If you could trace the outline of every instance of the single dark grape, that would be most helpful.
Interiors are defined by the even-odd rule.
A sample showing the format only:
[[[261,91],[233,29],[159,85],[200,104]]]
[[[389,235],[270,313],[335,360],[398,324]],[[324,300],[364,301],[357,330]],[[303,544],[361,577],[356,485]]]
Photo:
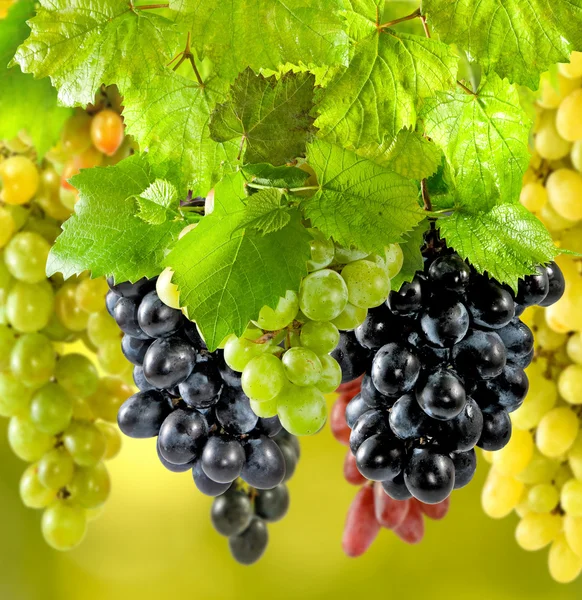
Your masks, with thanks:
[[[171,472],[178,473],[189,471],[193,468],[195,461],[189,463],[183,464],[174,464],[166,460],[162,455],[160,451],[159,444],[159,438],[158,438],[156,446],[157,455],[160,462],[165,468]]]
[[[374,358],[372,365],[371,375],[374,386],[382,393],[389,396],[394,396],[408,392],[414,387],[420,373],[421,368],[421,364],[416,355],[411,352],[408,348],[394,343],[389,343],[379,350]]]
[[[454,489],[459,489],[466,486],[472,479],[475,473],[477,464],[476,450],[472,449],[469,451],[451,454],[450,456],[453,461],[455,472],[455,478]]]
[[[496,331],[502,340],[507,350],[507,358],[508,362],[513,362],[526,356],[531,352],[534,346],[534,337],[532,332],[527,325],[517,318],[514,318],[505,326]]]
[[[133,380],[137,388],[141,391],[145,391],[157,389],[149,383],[146,379],[141,366],[134,366],[133,371]]]
[[[149,339],[149,337],[140,327],[137,320],[138,304],[133,298],[120,297],[116,304],[113,315],[118,325],[123,332],[135,338],[144,339]]]
[[[179,329],[183,318],[181,311],[172,308],[164,304],[159,298],[156,291],[154,290],[144,296],[139,306],[137,314],[137,318],[140,328],[149,336],[155,338],[171,335]]]
[[[214,481],[220,483],[229,483],[235,480],[241,473],[245,460],[245,452],[241,444],[236,440],[230,440],[224,439],[218,436],[211,436],[207,442],[202,453],[201,462],[202,469],[207,476]]]
[[[227,537],[240,534],[248,527],[253,517],[253,509],[252,504],[248,496],[243,491],[230,489],[225,493],[215,498],[212,504],[211,513],[211,521],[213,526],[218,533]]]
[[[469,397],[467,399],[464,407],[460,414],[450,420],[439,422],[438,431],[434,436],[438,446],[443,448],[450,452],[462,452],[470,450],[475,446],[481,435],[483,428],[483,415],[481,410],[475,401]]]
[[[161,425],[172,409],[167,397],[165,394],[156,390],[140,391],[132,396],[122,404],[118,412],[117,420],[119,427],[124,434],[130,437],[137,438],[145,438],[157,436],[159,432]]]
[[[144,373],[148,382],[158,388],[171,388],[185,381],[191,375],[196,363],[196,351],[192,346],[180,338],[175,337],[160,338],[154,341],[146,353],[143,364]]]
[[[478,278],[475,284],[471,286],[467,306],[474,323],[482,327],[494,329],[499,329],[506,326],[515,316],[515,303],[511,294],[494,281],[488,280],[483,276]]]
[[[458,254],[451,254],[446,256],[442,256],[434,260],[431,264],[428,270],[428,275],[431,281],[447,290],[455,292],[463,292],[470,280],[471,271],[469,267]]]
[[[412,281],[403,283],[398,291],[391,291],[387,300],[386,304],[393,314],[399,316],[411,316],[417,313],[421,310],[423,303],[422,283],[419,277],[415,277]]]
[[[525,369],[532,363],[535,354],[534,347],[528,354],[521,357],[512,357],[511,363],[513,366]]]
[[[259,490],[255,499],[255,512],[257,516],[269,522],[275,522],[284,517],[288,510],[290,502],[289,493],[286,485],[280,484],[274,488],[267,490]]]
[[[387,421],[387,417],[383,412],[376,410],[369,410],[361,416],[356,422],[350,434],[349,443],[352,452],[354,455],[363,442],[370,437],[377,434],[388,434],[390,430]]]
[[[361,474],[369,480],[378,481],[392,480],[397,475],[401,472],[403,463],[404,449],[402,443],[391,435],[379,434],[368,438],[359,446],[355,455],[357,467]]]
[[[516,301],[522,306],[528,307],[529,306],[538,305],[544,301],[550,290],[549,274],[545,267],[541,266],[536,266],[536,274],[532,275],[528,275],[519,281],[518,288],[518,292],[516,296]]]
[[[405,474],[401,473],[392,480],[387,480],[382,482],[382,486],[384,490],[389,496],[395,500],[403,501],[411,498],[413,496],[408,489],[404,480],[404,475]]]
[[[182,319],[181,324],[181,328],[176,334],[180,335],[188,342],[198,351],[203,350],[207,350],[207,348],[199,333],[195,323],[186,319]],[[215,356],[217,357],[215,358],[222,357],[221,353]]]
[[[453,490],[455,479],[455,470],[453,461],[448,455],[437,452],[430,448],[414,448],[410,455],[404,471],[404,480],[408,489],[414,497],[426,504],[435,504],[441,502],[447,498]]]
[[[259,560],[263,554],[268,544],[268,532],[266,524],[259,518],[255,517],[245,531],[238,535],[229,538],[229,548],[234,559],[241,564],[248,565],[252,564]]]
[[[369,364],[372,354],[369,350],[361,346],[358,342],[353,332],[345,332],[341,331],[340,340],[337,346],[331,354],[331,355],[340,365],[342,372],[342,384],[354,380],[364,373]]]
[[[421,387],[417,387],[416,396],[418,403],[427,415],[435,419],[442,420],[448,420],[458,415],[463,409],[465,405],[466,397],[465,389],[463,384],[454,372],[450,370],[442,368],[430,374],[424,383]]]
[[[259,418],[257,424],[256,430],[265,435],[272,438],[276,436],[282,429],[282,425],[277,415],[273,417],[265,418]]]
[[[413,331],[408,334],[406,340],[409,346],[413,347],[415,353],[424,368],[435,368],[439,367],[443,364],[447,364],[450,360],[450,353],[451,349],[449,347],[443,348],[434,346],[427,344],[425,335],[418,331]]]
[[[544,267],[547,275],[548,275],[549,286],[549,290],[545,298],[538,304],[543,307],[547,307],[557,302],[564,294],[566,285],[563,273],[558,265],[553,261]]]
[[[191,462],[198,457],[205,442],[208,434],[208,426],[205,417],[194,410],[176,409],[164,421],[159,431],[158,444],[160,452],[167,461],[176,464],[185,464]]]
[[[453,297],[448,297],[441,301],[432,303],[425,309],[420,318],[421,327],[424,334],[431,344],[442,348],[450,347],[459,342],[464,338],[468,331],[470,319],[466,307],[460,302]]]
[[[146,352],[153,341],[152,339],[143,339],[135,338],[127,334],[125,334],[122,339],[121,344],[122,351],[127,360],[137,366],[142,366]]]
[[[152,279],[142,278],[135,283],[131,283],[128,281],[114,284],[114,277],[108,277],[107,282],[111,291],[119,296],[134,299],[140,299],[151,290],[155,288],[157,278]]]
[[[243,480],[250,485],[258,489],[270,489],[282,483],[285,477],[285,459],[279,447],[275,441],[265,436],[260,436],[259,438],[246,440],[244,444],[244,450],[246,459],[240,475]]]
[[[288,481],[291,478],[295,471],[298,460],[298,456],[292,444],[289,440],[281,439],[276,439],[276,442],[279,447],[284,458],[285,464],[285,477],[283,481],[284,482]]]
[[[502,449],[510,440],[512,429],[511,421],[506,410],[499,407],[491,407],[483,412],[484,421],[482,434],[477,444],[478,447],[488,451],[496,451]]]
[[[365,321],[359,326],[354,331],[356,338],[360,345],[367,349],[374,350],[378,349],[390,341],[394,341],[401,320],[397,319],[390,311],[387,306],[384,304],[368,311]]]
[[[413,394],[408,394],[403,396],[395,403],[390,412],[389,422],[391,430],[398,438],[405,440],[417,439],[424,436],[433,436],[435,426],[439,423],[432,419],[422,410]]]
[[[105,300],[106,309],[109,314],[114,318],[114,310],[117,303],[120,298],[120,296],[111,290],[109,290],[106,295]]]
[[[248,398],[242,391],[226,387],[221,394],[220,400],[216,405],[214,411],[218,423],[229,433],[235,435],[241,435],[251,432],[255,427],[259,419],[252,410]]]
[[[233,482],[219,483],[208,477],[202,468],[202,460],[196,460],[192,467],[192,474],[195,485],[200,492],[208,496],[215,497],[225,493],[231,486]]]
[[[300,443],[298,437],[291,434],[283,428],[275,437],[275,441],[278,443],[284,441],[290,444],[294,451],[296,455],[297,459],[299,459],[301,455],[301,450]]]
[[[179,384],[178,388],[180,395],[186,404],[194,408],[203,408],[215,405],[218,401],[220,393],[223,387],[224,383],[215,361],[212,356],[207,353],[197,355],[194,369],[187,379]]]
[[[490,379],[500,375],[506,363],[506,352],[504,344],[498,334],[491,331],[471,330],[465,338],[453,347],[452,356],[455,367],[461,376],[476,379]]]
[[[224,382],[229,386],[235,388],[241,389],[242,387],[241,379],[242,373],[235,371],[228,366],[224,361],[223,354],[219,353],[216,358],[217,367]]]
[[[360,392],[362,400],[371,408],[379,408],[388,409],[393,405],[397,398],[392,398],[384,395],[376,389],[370,375],[366,374],[362,380]]]
[[[356,422],[363,414],[371,409],[369,405],[363,400],[361,393],[359,393],[350,400],[346,407],[346,420],[348,427],[352,430]]]
[[[472,395],[482,409],[486,410],[491,406],[500,407],[504,408],[508,412],[512,412],[521,406],[527,394],[529,387],[529,382],[525,371],[521,368],[511,364],[507,364],[502,373],[496,378],[478,383],[475,391]]]

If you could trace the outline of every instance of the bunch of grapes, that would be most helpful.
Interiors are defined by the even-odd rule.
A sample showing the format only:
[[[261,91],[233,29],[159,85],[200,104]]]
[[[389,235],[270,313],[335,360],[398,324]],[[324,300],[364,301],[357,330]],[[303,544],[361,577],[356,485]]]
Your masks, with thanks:
[[[391,280],[400,270],[403,258],[401,248],[396,244],[386,248],[385,256],[371,255],[337,246],[312,229],[311,258],[308,262],[309,274],[302,280],[298,294],[289,290],[274,309],[265,306],[240,338],[232,334],[224,342],[224,357],[227,365],[237,372],[242,372],[242,388],[251,401],[252,410],[263,418],[278,415],[284,428],[293,435],[309,435],[318,432],[326,421],[327,413],[324,394],[333,392],[342,381],[353,378],[351,373],[342,371],[336,359],[337,347],[340,342],[340,330],[353,330],[365,321],[369,309],[383,304],[390,292]]]
[[[410,544],[420,543],[424,536],[424,517],[439,520],[445,517],[448,512],[450,501],[449,497],[438,504],[425,504],[414,498],[397,500],[388,495],[379,482],[371,483],[359,472],[354,455],[348,450],[344,463],[344,476],[347,482],[360,488],[349,509],[344,530],[343,543],[344,552],[351,557],[359,556],[366,552],[377,536],[381,528],[392,530],[403,542]],[[345,417],[345,410],[351,399],[360,392],[361,377],[350,383],[339,387],[340,394],[333,406],[330,422],[333,435],[342,444],[349,446],[350,430]]]
[[[529,387],[524,370],[533,357],[533,342],[530,330],[518,317],[525,307],[540,303],[549,305],[558,300],[564,290],[564,282],[556,263],[537,268],[536,273],[520,281],[517,294],[473,270],[455,253],[450,251],[434,232],[429,232],[424,250],[425,268],[398,291],[391,293],[386,303],[370,312],[364,323],[355,329],[355,341],[348,333],[342,362],[355,362],[362,369],[363,351],[357,348],[356,340],[369,356],[360,391],[346,406],[346,420],[350,430],[349,445],[360,473],[370,480],[382,482],[385,492],[398,501],[414,497],[424,503],[437,504],[446,499],[453,490],[467,485],[473,476],[476,466],[475,446],[490,450],[499,450],[507,444],[511,435],[510,413],[519,407]]]
[[[89,323],[104,307],[106,284],[104,280],[91,280],[84,276],[65,282],[60,277],[46,278],[45,267],[50,247],[60,229],[59,224],[71,211],[61,202],[59,177],[53,164],[45,160],[39,170],[35,162],[34,150],[24,136],[2,143],[0,225],[0,415],[9,418],[8,443],[18,458],[31,463],[21,477],[20,494],[25,506],[43,510],[42,531],[47,542],[56,549],[67,550],[79,544],[85,535],[88,521],[99,514],[109,494],[110,479],[103,461],[113,458],[120,451],[121,437],[114,425],[117,409],[131,389],[120,379],[108,376],[100,378],[92,361],[83,354],[72,352],[71,343],[81,339],[90,348],[93,331]]]
[[[566,280],[566,289],[562,298],[552,306],[528,309],[522,317],[535,334],[535,359],[526,371],[531,383],[530,390],[521,407],[510,415],[514,431],[511,441],[503,450],[492,455],[483,453],[492,466],[481,497],[485,512],[493,518],[502,518],[514,511],[521,517],[516,530],[517,543],[530,552],[550,546],[548,558],[550,575],[559,582],[573,581],[582,572],[582,435],[580,426],[582,397],[582,281],[579,258],[564,255],[556,259]],[[578,251],[582,250],[582,90],[582,53],[573,52],[570,63],[559,65],[556,88],[548,75],[544,80],[536,107],[538,118],[534,131],[534,154],[522,188],[521,203],[544,221],[558,243],[566,248]]]
[[[258,417],[252,410],[249,399],[243,392],[240,375],[226,365],[221,351],[213,353],[208,351],[194,324],[179,310],[163,302],[162,297],[175,306],[180,304],[166,275],[155,279],[116,284],[111,280],[106,304],[119,327],[124,333],[120,350],[134,366],[133,377],[139,391],[124,402],[118,413],[118,425],[126,435],[136,438],[157,437],[158,456],[164,466],[174,472],[191,471],[196,487],[204,494],[216,497],[211,514],[213,523],[218,532],[228,537],[232,554],[241,563],[250,564],[261,558],[268,541],[266,523],[283,517],[290,501],[285,483],[293,474],[299,455],[297,439],[282,430],[278,417]]]

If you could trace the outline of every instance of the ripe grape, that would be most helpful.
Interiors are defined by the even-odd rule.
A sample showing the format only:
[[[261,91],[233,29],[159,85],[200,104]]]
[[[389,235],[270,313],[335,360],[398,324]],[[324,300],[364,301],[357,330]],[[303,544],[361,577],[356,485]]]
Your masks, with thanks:
[[[124,137],[124,126],[122,118],[118,113],[110,109],[104,109],[95,115],[92,120],[90,130],[91,140],[94,146],[101,152],[109,156],[114,155],[122,144]]]

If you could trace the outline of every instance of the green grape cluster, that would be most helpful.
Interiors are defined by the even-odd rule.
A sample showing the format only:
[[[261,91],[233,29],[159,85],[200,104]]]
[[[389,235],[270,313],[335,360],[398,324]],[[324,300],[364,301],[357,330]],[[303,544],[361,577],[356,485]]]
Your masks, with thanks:
[[[311,257],[308,263],[309,274],[303,278],[298,294],[289,290],[273,309],[265,305],[240,338],[232,334],[224,341],[224,358],[229,368],[242,373],[242,388],[251,401],[254,412],[261,417],[272,417],[278,415],[284,428],[294,435],[308,435],[318,432],[326,421],[327,412],[324,394],[334,392],[341,383],[342,374],[340,366],[331,355],[340,340],[340,330],[353,330],[365,321],[369,309],[381,305],[388,297],[391,287],[391,278],[399,273],[404,258],[398,244],[387,247],[384,255],[368,255],[357,250],[341,248],[312,228]]]
[[[131,369],[124,357],[117,354],[120,338],[116,325],[105,309],[106,282],[102,279],[91,280],[85,275],[65,281],[58,277],[46,279],[45,268],[51,245],[60,231],[60,223],[71,211],[62,203],[60,179],[53,164],[46,160],[39,168],[35,163],[34,151],[22,138],[1,143],[0,175],[10,193],[0,205],[0,401],[0,416],[8,418],[8,443],[18,458],[29,463],[20,480],[20,496],[27,507],[44,510],[41,528],[46,541],[55,549],[68,550],[79,544],[84,537],[88,521],[98,515],[110,492],[110,478],[103,461],[113,458],[121,448],[121,437],[115,424],[117,409],[132,390],[121,378],[108,375],[101,378],[94,363],[87,355],[96,350],[105,371],[119,375],[130,375]],[[116,357],[108,348],[114,339]]]

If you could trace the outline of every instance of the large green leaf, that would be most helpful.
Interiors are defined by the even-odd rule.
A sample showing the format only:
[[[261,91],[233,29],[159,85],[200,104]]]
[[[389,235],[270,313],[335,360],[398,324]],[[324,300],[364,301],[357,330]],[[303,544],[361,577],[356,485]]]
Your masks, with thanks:
[[[316,125],[328,140],[352,150],[373,142],[380,143],[386,138],[391,139],[404,127],[413,127],[416,122],[416,111],[420,100],[434,95],[436,91],[448,89],[453,83],[457,68],[457,59],[450,47],[436,40],[405,33],[389,28],[378,28],[383,22],[384,0],[368,0],[352,2],[352,10],[344,13],[353,36],[357,38],[349,67],[339,72],[323,92],[317,108],[319,115]]]
[[[177,238],[185,223],[179,216],[177,195],[171,193],[164,198],[164,187],[158,182],[152,187],[157,178],[145,157],[135,155],[114,166],[83,170],[71,180],[78,190],[80,198],[75,207],[75,213],[63,226],[63,231],[52,248],[47,265],[47,274],[60,272],[66,277],[89,270],[93,276],[113,275],[116,281],[135,281],[143,277],[151,277],[159,274],[166,250]],[[157,205],[156,218],[152,219],[152,203]],[[144,205],[143,200],[148,200],[150,205]],[[149,206],[144,214],[143,206]]]
[[[216,78],[210,78],[202,88],[197,82],[165,69],[139,89],[130,89],[126,94],[124,116],[128,131],[134,136],[142,148],[148,148],[151,162],[159,165],[159,170],[164,172],[166,177],[177,184],[182,195],[190,189],[195,195],[205,195],[215,182],[233,168],[238,151],[238,143],[232,142],[219,143],[211,139],[208,127],[211,112],[217,101],[223,101],[228,86]]]
[[[407,235],[403,243],[400,244],[403,254],[403,263],[400,271],[396,276],[391,279],[391,286],[392,290],[399,290],[403,283],[412,281],[416,273],[423,270],[424,262],[421,250],[424,242],[424,235],[429,225],[427,220],[423,220],[414,230]]]
[[[426,134],[442,148],[453,171],[457,187],[456,192],[458,204],[486,209],[499,202],[517,202],[522,184],[522,177],[531,158],[528,147],[530,122],[519,101],[519,95],[515,87],[491,73],[475,95],[460,88],[441,93],[425,102],[421,114],[424,120]]]
[[[150,11],[139,10],[126,0],[41,0],[36,16],[29,22],[32,31],[30,36],[19,48],[14,59],[25,72],[33,73],[37,77],[49,76],[59,92],[59,99],[67,106],[84,105],[93,101],[95,93],[102,84],[117,84],[122,94],[131,88],[136,89],[146,85],[176,50],[180,39],[179,32],[171,21]]]
[[[11,9],[7,17],[0,21],[0,138],[9,139],[17,135],[19,131],[25,129],[33,140],[37,153],[41,156],[51,147],[58,137],[64,121],[69,116],[70,110],[57,106],[57,92],[52,87],[48,79],[36,80],[32,75],[24,74],[18,66],[8,67],[18,47],[28,36],[30,31],[25,21],[33,16],[35,2],[31,0],[19,0]]]
[[[306,263],[310,255],[310,235],[302,225],[298,214],[293,214],[289,223],[275,232],[263,235],[240,227],[244,214],[244,177],[239,173],[227,177],[215,187],[215,200],[221,208],[203,219],[196,228],[181,239],[167,257],[164,264],[174,270],[173,280],[179,287],[181,304],[186,307],[190,318],[196,321],[210,350],[215,349],[225,336],[231,333],[241,335],[251,319],[255,319],[263,305],[274,307],[287,290],[298,290],[301,279],[307,272]]]
[[[480,272],[487,271],[490,276],[517,289],[518,278],[534,273],[536,265],[550,261],[560,252],[554,245],[551,236],[542,223],[521,204],[493,206],[489,211],[470,212],[461,210],[448,217],[439,219],[438,223],[442,237],[446,239],[448,245],[456,250],[463,258],[467,259]]]
[[[218,105],[213,113],[210,123],[211,136],[215,141],[224,142],[235,139],[240,143],[241,153],[244,145],[244,163],[269,163],[273,165],[281,165],[304,155],[306,142],[313,133],[313,117],[309,116],[313,106],[314,76],[307,73],[287,73],[279,79],[275,76],[267,78],[256,74],[248,67],[232,85],[228,102]]]
[[[192,42],[201,57],[207,57],[212,60],[218,72],[228,79],[232,79],[249,65],[256,71],[263,69],[277,70],[284,64],[321,66],[347,63],[348,39],[337,11],[343,3],[336,0],[295,0],[291,3],[280,0],[229,0],[223,3],[212,0],[172,0],[169,5],[180,13],[182,20],[192,33]]]
[[[315,227],[319,228],[324,234],[347,247],[354,246],[365,251],[382,252],[385,245],[405,240],[404,234],[414,228],[423,218],[423,213],[417,201],[418,189],[413,182],[354,153],[323,141],[319,140],[308,145],[308,162],[317,174],[319,188],[313,197],[303,201],[305,213]]]
[[[444,42],[458,45],[488,70],[495,70],[502,78],[537,89],[540,73],[546,71],[550,65],[559,62],[568,62],[571,50],[582,50],[582,0],[422,0],[422,11],[427,16],[429,24]]]

